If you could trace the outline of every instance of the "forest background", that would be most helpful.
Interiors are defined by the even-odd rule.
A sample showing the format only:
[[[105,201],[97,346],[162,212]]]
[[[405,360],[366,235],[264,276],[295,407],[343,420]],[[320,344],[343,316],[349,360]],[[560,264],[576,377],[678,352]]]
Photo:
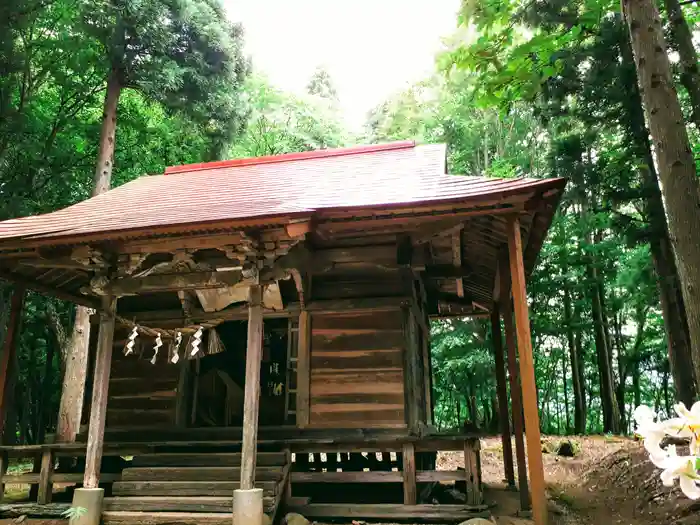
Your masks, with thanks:
[[[691,402],[699,396],[695,369],[700,351],[692,342],[697,304],[683,299],[691,274],[679,270],[668,222],[673,202],[662,199],[656,141],[650,134],[629,29],[617,3],[600,0],[465,0],[458,14],[459,30],[445,37],[445,50],[436,57],[434,73],[387,99],[368,114],[363,132],[347,129],[331,76],[321,67],[310,77],[305,94],[287,92],[274,86],[243,53],[244,28],[230,22],[218,0],[7,0],[0,5],[0,219],[53,211],[145,174],[161,173],[169,165],[406,139],[448,143],[450,173],[504,177],[568,177],[569,183],[528,288],[542,430],[549,434],[629,433],[632,408],[643,403],[669,414],[676,399]],[[27,294],[4,434],[5,442],[36,443],[56,429],[63,379],[80,317],[73,306],[31,292]],[[432,322],[436,427],[459,428],[467,421],[494,432],[499,426],[489,320],[456,319]],[[673,85],[677,92],[690,151],[696,161],[700,154],[700,86],[695,35],[700,19],[700,4],[666,0],[640,3],[660,11]],[[11,289],[0,287],[0,338],[6,331]],[[689,229],[700,232],[700,222],[688,216]]]

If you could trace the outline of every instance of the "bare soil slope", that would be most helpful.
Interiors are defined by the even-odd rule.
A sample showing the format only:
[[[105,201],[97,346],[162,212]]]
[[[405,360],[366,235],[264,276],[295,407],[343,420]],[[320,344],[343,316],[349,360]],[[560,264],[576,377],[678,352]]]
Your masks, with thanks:
[[[553,452],[544,453],[545,474],[554,521],[558,525],[613,525],[700,525],[700,502],[689,501],[677,487],[667,488],[662,485],[659,476],[660,472],[649,460],[641,444],[631,439],[596,436],[581,437],[575,436],[570,438],[577,446],[577,455],[572,458],[559,457]],[[486,484],[499,484],[503,482],[502,450],[500,438],[487,438],[482,443],[482,467]],[[445,453],[438,456],[438,465],[448,470],[461,466],[461,453]],[[543,439],[543,450],[555,450],[557,443],[566,438],[552,437]]]

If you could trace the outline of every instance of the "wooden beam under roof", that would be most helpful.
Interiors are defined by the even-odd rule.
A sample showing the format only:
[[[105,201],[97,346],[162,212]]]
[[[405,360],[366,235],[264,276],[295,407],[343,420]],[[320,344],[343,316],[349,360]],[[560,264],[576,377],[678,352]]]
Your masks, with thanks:
[[[114,280],[108,286],[110,293],[116,296],[135,295],[143,293],[154,293],[168,291],[223,288],[236,285],[243,280],[243,272],[239,269],[229,271],[199,272],[153,275],[142,277],[130,277]]]
[[[487,215],[509,214],[516,213],[522,210],[522,203],[500,203],[457,210],[451,209],[426,213],[408,212],[382,216],[335,218],[331,220],[319,220],[314,232],[325,239],[348,234],[353,235],[357,234],[391,232],[409,232],[420,229],[423,225],[435,224],[435,233],[427,234],[427,238],[421,240],[421,233],[413,242],[428,242],[432,236],[438,235],[450,227],[435,223],[448,222],[454,223],[462,222],[469,217]]]
[[[425,275],[429,278],[442,279],[459,278],[468,277],[474,273],[473,267],[463,264],[460,266],[448,264],[437,264],[425,266]]]
[[[414,243],[419,244],[427,243],[438,237],[447,237],[451,236],[456,232],[460,231],[464,228],[464,223],[463,219],[456,220],[454,219],[447,219],[439,222],[430,224],[420,229],[411,236]]]
[[[84,306],[97,309],[100,305],[100,301],[92,297],[73,294],[44,284],[37,280],[29,278],[4,270],[0,270],[0,279],[19,284],[42,294],[50,296]]]
[[[453,304],[463,306],[473,306],[473,298],[471,297],[460,296],[456,294],[452,294],[443,292],[434,292],[428,295],[429,301],[434,302],[448,304]]]

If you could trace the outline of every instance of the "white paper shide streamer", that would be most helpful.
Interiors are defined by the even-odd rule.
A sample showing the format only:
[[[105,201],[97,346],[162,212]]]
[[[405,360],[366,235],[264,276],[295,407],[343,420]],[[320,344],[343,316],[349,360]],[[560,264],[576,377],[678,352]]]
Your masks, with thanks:
[[[192,338],[191,354],[190,355],[191,357],[196,355],[199,351],[202,338],[202,327],[200,326],[194,334]]]
[[[151,360],[151,364],[155,365],[159,349],[163,344],[160,333],[158,333],[156,338],[155,341],[154,350],[154,354]]]
[[[134,352],[135,341],[138,335],[138,331],[136,326],[134,326],[131,332],[128,337],[128,341],[125,347],[124,355],[127,356]]]
[[[180,358],[179,353],[179,349],[182,342],[182,332],[177,332],[175,340],[173,347],[173,352],[170,360],[172,364],[176,364]]]

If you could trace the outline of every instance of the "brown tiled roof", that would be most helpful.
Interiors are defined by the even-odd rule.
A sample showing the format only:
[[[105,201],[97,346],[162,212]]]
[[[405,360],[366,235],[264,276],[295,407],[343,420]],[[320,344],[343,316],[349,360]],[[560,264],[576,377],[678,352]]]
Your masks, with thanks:
[[[145,176],[98,196],[52,213],[0,222],[0,244],[26,239],[51,239],[60,244],[63,240],[119,232],[126,236],[157,233],[160,228],[199,225],[204,229],[210,226],[241,221],[266,222],[287,222],[290,218],[317,215],[327,210],[401,206],[420,207],[437,203],[462,202],[563,187],[561,179],[500,179],[446,174],[446,151],[444,145],[415,145],[412,141],[327,150],[253,159],[243,159],[168,168],[164,175]]]

